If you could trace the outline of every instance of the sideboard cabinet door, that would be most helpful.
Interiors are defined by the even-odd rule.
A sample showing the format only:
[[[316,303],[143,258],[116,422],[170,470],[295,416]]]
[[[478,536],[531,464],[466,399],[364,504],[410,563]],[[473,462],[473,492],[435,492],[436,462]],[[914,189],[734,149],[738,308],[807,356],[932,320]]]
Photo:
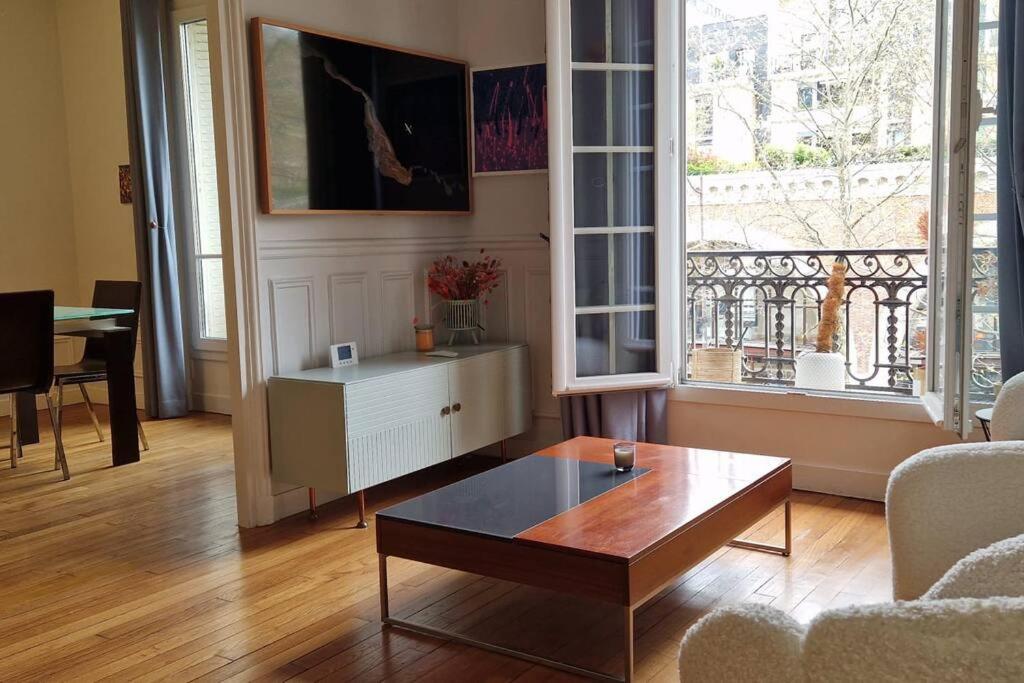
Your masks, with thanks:
[[[345,407],[348,432],[348,479],[350,491],[361,490],[452,458],[451,417],[444,409],[449,406],[448,369],[442,365],[408,372],[404,372],[346,385]]]
[[[503,378],[501,384],[503,399],[503,422],[501,438],[507,439],[528,431],[532,425],[532,389],[529,347],[521,346],[504,351],[500,354],[502,358]]]
[[[452,406],[452,449],[454,457],[468,453],[501,440],[503,436],[502,353],[488,353],[463,359],[449,365],[450,398]]]

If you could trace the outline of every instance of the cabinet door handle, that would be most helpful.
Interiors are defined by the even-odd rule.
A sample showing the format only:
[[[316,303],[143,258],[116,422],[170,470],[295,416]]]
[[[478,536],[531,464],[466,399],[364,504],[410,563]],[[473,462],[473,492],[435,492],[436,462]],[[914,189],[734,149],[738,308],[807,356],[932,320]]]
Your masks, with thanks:
[[[452,411],[458,413],[456,412],[460,412],[462,407],[460,403],[456,402],[452,407]]]
[[[451,410],[449,406],[446,406],[441,409],[440,413],[442,417],[446,417],[450,414]]]

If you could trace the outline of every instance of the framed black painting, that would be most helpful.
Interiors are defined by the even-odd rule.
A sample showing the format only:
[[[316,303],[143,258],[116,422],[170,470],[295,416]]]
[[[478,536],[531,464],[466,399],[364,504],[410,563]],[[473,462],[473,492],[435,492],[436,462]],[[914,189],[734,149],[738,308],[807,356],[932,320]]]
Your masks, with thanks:
[[[261,206],[264,212],[279,214],[332,213],[470,213],[472,199],[468,110],[468,69],[465,62],[327,33],[257,17],[251,21],[259,152]]]

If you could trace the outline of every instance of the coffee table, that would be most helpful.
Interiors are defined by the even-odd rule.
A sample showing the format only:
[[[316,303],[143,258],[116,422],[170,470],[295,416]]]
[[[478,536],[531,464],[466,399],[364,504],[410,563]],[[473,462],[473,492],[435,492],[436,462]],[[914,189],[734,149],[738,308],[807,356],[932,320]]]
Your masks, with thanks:
[[[725,544],[789,556],[791,548],[791,464],[784,458],[637,443],[637,467],[628,475],[616,474],[612,465],[612,440],[578,437],[376,513],[376,539],[379,558],[381,619],[384,624],[456,641],[566,671],[603,680],[632,681],[634,658],[633,611],[691,567]],[[397,557],[593,599],[621,607],[624,627],[624,672],[621,678],[390,616],[387,580],[387,557]],[[785,508],[785,546],[779,546],[736,540],[736,536],[782,504]]]

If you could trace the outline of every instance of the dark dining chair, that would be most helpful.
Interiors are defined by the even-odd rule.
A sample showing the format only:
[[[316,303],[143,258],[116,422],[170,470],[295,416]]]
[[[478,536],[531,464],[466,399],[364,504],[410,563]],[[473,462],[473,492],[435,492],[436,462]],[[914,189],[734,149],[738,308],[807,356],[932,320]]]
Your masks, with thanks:
[[[54,313],[54,295],[53,290],[0,293],[0,395],[6,394],[11,396],[11,426],[10,457],[11,467],[15,468],[23,455],[18,426],[16,393],[22,393],[45,396],[48,412],[55,437],[55,457],[66,481],[70,475],[60,435],[56,411],[49,393],[54,379],[53,355]]]
[[[87,383],[107,380],[106,355],[102,330],[97,330],[75,334],[86,337],[85,349],[80,362],[70,365],[57,366],[54,370],[57,393],[57,410],[58,428],[62,426],[62,413],[64,401],[64,387],[70,385],[78,386],[100,442],[105,438],[86,387]],[[137,339],[142,286],[138,281],[109,281],[101,280],[95,282],[92,303],[93,308],[130,309],[133,313],[115,318],[115,325],[131,329],[131,346],[133,363]],[[141,423],[136,415],[140,440],[144,450],[150,449]]]

